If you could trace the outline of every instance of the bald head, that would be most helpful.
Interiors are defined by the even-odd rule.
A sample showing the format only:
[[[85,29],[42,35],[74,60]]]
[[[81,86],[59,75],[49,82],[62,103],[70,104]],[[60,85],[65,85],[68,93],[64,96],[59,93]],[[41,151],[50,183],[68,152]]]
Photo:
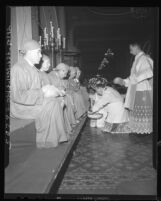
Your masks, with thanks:
[[[59,71],[60,70],[64,69],[69,70],[69,66],[67,64],[63,63],[59,63],[56,67],[55,69]]]
[[[81,71],[79,67],[75,67],[76,69],[76,77],[78,80],[81,74]]]
[[[34,64],[38,64],[42,56],[41,53],[41,48],[38,42],[34,40],[28,40],[30,41],[26,41],[23,46],[22,49],[22,53],[26,56],[24,57],[30,61],[30,62]]]
[[[48,71],[50,67],[50,59],[47,55],[43,54],[42,59],[43,62],[42,63],[40,70],[43,71]]]
[[[70,78],[75,78],[77,73],[77,69],[75,67],[71,66],[70,67]]]
[[[22,50],[22,52],[26,53],[27,51],[38,50],[36,49],[41,49],[41,47],[37,41],[33,40],[28,40],[30,41],[26,41],[23,45]]]

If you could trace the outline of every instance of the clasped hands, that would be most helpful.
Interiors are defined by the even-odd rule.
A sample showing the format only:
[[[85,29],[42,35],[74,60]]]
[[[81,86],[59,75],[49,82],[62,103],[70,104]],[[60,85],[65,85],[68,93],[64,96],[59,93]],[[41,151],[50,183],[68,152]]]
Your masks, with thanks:
[[[123,79],[119,77],[116,77],[113,81],[114,84],[117,84],[123,86],[125,85],[125,83]]]

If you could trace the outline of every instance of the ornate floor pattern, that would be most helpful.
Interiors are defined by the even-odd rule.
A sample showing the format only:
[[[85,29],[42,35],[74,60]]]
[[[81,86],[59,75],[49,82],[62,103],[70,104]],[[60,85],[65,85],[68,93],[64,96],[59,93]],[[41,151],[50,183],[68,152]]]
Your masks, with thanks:
[[[152,167],[152,135],[123,134],[117,134],[103,133],[97,128],[90,128],[88,122],[84,129],[79,142],[64,177],[59,189],[58,194],[79,194],[84,193],[101,194],[114,194],[117,192],[117,188],[123,183],[133,181],[144,182],[152,180],[156,181],[156,171]]]

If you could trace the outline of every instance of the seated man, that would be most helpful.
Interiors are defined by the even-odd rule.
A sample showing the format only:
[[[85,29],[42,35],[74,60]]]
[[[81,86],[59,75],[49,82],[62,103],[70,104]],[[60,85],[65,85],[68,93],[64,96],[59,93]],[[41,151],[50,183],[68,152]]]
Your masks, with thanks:
[[[68,141],[68,137],[66,133],[63,115],[63,111],[60,100],[57,99],[58,93],[53,86],[47,85],[41,86],[40,76],[39,71],[33,64],[38,64],[42,56],[41,53],[41,47],[36,41],[32,40],[26,42],[23,47],[23,56],[11,69],[11,78],[10,87],[11,91],[10,100],[10,113],[12,117],[23,119],[35,119],[36,129],[36,143],[38,148],[42,148],[55,147],[61,142]]]

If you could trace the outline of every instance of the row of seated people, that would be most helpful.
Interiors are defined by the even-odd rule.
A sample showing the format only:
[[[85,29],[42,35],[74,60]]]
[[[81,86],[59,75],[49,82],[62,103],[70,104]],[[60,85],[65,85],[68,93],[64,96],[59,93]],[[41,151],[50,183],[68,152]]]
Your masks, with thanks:
[[[37,41],[32,40],[25,43],[22,50],[23,54],[22,58],[11,68],[10,97],[10,113],[11,117],[22,119],[35,119],[36,135],[36,144],[38,148],[43,148],[56,147],[62,142],[67,142],[70,140],[73,128],[79,123],[80,119],[85,115],[88,109],[88,99],[88,94],[83,94],[80,85],[79,78],[80,72],[79,68],[74,67],[70,67],[66,64],[62,63],[58,64],[50,73],[46,73],[50,66],[50,60],[48,56],[41,54],[41,47]],[[35,64],[39,64],[41,57],[43,61],[40,69],[36,69]],[[69,74],[69,77],[66,76]]]

